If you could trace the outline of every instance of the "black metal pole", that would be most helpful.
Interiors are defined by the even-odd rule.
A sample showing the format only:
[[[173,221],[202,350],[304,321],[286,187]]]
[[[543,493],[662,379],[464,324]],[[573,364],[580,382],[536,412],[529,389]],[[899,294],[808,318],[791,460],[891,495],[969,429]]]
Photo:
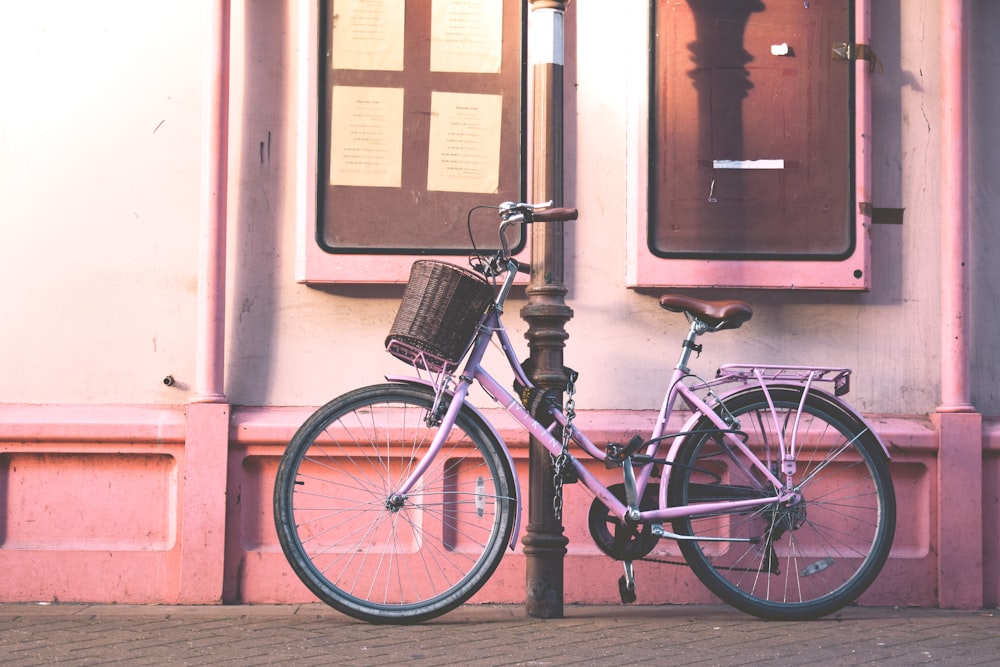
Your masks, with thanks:
[[[531,50],[529,54],[533,80],[533,104],[532,199],[536,202],[552,200],[555,206],[561,206],[563,197],[563,28],[565,1],[531,0],[529,25]],[[520,313],[528,324],[527,337],[533,369],[532,380],[541,387],[562,391],[566,384],[563,362],[565,324],[572,316],[572,310],[565,303],[563,222],[532,225],[531,230],[531,276],[527,291],[528,301]],[[563,562],[568,542],[553,506],[553,468],[549,453],[532,437],[529,455],[529,514],[526,532],[522,540],[526,557],[526,610],[529,616],[541,618],[559,618],[563,616]]]

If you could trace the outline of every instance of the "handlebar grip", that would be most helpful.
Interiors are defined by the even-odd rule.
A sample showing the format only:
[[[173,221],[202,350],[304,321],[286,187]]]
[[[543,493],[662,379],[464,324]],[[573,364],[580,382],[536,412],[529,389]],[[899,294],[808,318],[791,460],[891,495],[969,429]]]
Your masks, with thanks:
[[[523,263],[517,260],[517,272],[525,274],[530,274],[531,270],[530,264]]]
[[[536,211],[531,214],[531,220],[538,222],[555,222],[576,220],[578,216],[578,210],[574,208],[551,208],[540,211]]]

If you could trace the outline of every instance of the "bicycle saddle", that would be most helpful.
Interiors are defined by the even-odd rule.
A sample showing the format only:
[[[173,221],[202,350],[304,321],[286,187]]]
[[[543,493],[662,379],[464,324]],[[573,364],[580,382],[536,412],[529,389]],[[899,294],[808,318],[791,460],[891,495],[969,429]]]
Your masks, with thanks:
[[[672,294],[665,294],[660,299],[660,306],[672,312],[682,312],[703,322],[714,330],[737,328],[752,317],[753,312],[751,307],[748,303],[736,300],[716,301],[708,301],[682,295]]]

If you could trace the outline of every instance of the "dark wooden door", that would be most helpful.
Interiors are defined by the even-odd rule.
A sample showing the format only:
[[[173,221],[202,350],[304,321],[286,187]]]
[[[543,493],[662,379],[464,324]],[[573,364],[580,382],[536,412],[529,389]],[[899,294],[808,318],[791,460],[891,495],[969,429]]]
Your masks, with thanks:
[[[656,0],[651,113],[649,247],[657,257],[730,258],[842,259],[854,248],[854,213],[852,164],[853,68],[849,62],[832,56],[835,43],[852,43],[852,0]]]

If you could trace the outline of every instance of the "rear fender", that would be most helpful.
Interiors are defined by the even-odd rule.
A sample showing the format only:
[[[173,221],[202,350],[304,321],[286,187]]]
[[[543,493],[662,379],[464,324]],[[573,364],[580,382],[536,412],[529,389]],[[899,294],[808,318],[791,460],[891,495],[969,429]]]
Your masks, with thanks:
[[[843,400],[835,395],[813,385],[808,388],[810,396],[816,396],[851,415],[860,425],[868,430],[878,443],[885,455],[887,460],[891,459],[889,450],[870,423]],[[719,395],[719,400],[723,403],[737,395],[742,393],[756,391],[761,389],[760,385],[754,385],[747,387],[742,387]],[[768,389],[782,387],[787,388],[802,389],[805,385],[792,383],[784,383],[780,384],[767,384]]]
[[[859,426],[866,429],[880,446],[887,460],[891,458],[886,446],[867,420],[842,400],[830,393],[812,386],[809,390],[810,395],[814,395],[838,408],[843,410],[858,422]],[[717,400],[711,404],[714,409],[719,403],[723,403],[743,393],[756,392],[762,390],[759,384],[749,386],[742,386],[727,392],[719,392],[716,396]],[[701,413],[695,412],[681,427],[680,433],[690,433],[694,431],[697,425],[704,417]],[[683,436],[674,439],[668,452],[667,461],[674,461],[687,436]],[[660,495],[661,506],[666,507],[668,500],[668,484],[661,484]],[[805,385],[781,383],[783,384],[768,384],[767,388],[785,388],[802,389]]]

